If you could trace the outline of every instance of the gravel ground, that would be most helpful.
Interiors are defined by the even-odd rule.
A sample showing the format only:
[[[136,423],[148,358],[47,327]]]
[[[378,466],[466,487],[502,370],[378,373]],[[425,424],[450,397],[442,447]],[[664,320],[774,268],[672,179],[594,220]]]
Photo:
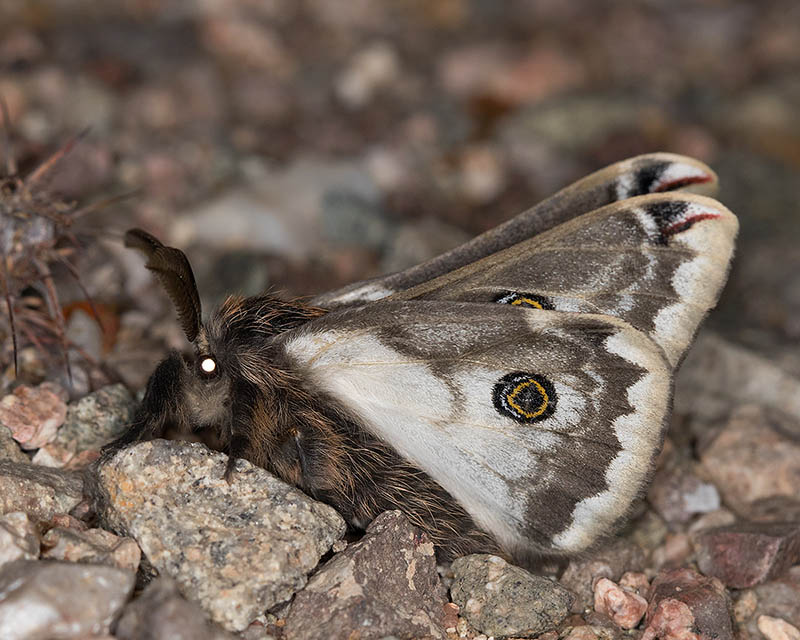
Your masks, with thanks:
[[[10,122],[7,145],[23,176],[88,127],[70,153],[47,176],[46,189],[66,212],[113,197],[128,196],[82,215],[46,254],[72,350],[68,375],[52,329],[38,326],[20,338],[16,378],[8,322],[0,311],[0,396],[26,411],[0,414],[0,638],[140,638],[149,627],[166,637],[319,638],[320,626],[278,605],[242,629],[257,601],[240,602],[223,611],[232,593],[192,598],[180,581],[201,559],[154,565],[138,551],[154,547],[136,528],[93,529],[92,506],[80,497],[81,473],[131,416],[133,397],[167,349],[185,346],[169,303],[133,254],[120,246],[123,231],[137,225],[184,249],[193,263],[206,309],[231,292],[255,293],[269,288],[304,297],[419,262],[494,226],[574,180],[615,160],[654,150],[697,156],[720,174],[720,200],[739,216],[741,227],[735,263],[722,301],[707,322],[679,377],[672,426],[651,491],[620,541],[543,578],[513,574],[515,567],[482,557],[437,572],[407,522],[383,522],[358,542],[315,542],[312,565],[333,543],[333,560],[304,587],[307,565],[293,578],[299,601],[333,626],[366,633],[358,612],[370,612],[376,636],[402,635],[400,621],[413,618],[416,637],[480,637],[480,633],[557,638],[683,637],[797,639],[800,635],[800,354],[800,215],[800,5],[790,0],[755,2],[724,0],[622,2],[441,0],[376,2],[366,0],[54,1],[0,1],[0,91]],[[401,614],[389,610],[369,572],[383,570],[380,548],[409,547],[395,572],[420,571],[420,591]],[[43,280],[19,271],[17,292],[31,309],[45,308]],[[40,621],[13,635],[19,610],[50,602]],[[86,589],[85,602],[63,586],[73,580],[111,584],[104,593]],[[81,286],[55,255],[66,246]],[[537,601],[520,616],[507,603]],[[70,626],[68,616],[83,606],[87,616]],[[31,232],[32,246],[50,241]],[[105,328],[92,318],[89,296]],[[431,612],[445,602],[441,621]]]

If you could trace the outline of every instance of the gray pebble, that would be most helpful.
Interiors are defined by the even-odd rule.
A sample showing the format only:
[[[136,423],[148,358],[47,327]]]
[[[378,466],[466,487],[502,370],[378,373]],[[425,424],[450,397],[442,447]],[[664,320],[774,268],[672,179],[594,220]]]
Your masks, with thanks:
[[[98,512],[112,530],[134,538],[151,564],[162,574],[174,578],[183,594],[199,602],[215,622],[230,630],[241,631],[263,611],[291,597],[306,581],[306,576],[345,529],[344,521],[331,507],[313,501],[298,490],[279,481],[264,470],[241,460],[230,484],[222,478],[228,458],[199,444],[155,440],[126,448],[99,466],[95,494]]]
[[[10,430],[7,426],[0,425],[0,460],[7,460],[18,463],[29,463],[30,459],[21,449],[18,444],[13,438]]]
[[[80,475],[73,472],[47,468],[36,465],[0,460],[0,513],[8,513],[14,511],[23,511],[36,518],[49,521],[54,515],[68,513],[83,500],[83,481]]]
[[[108,632],[111,623],[131,595],[135,580],[134,573],[107,566],[24,560],[17,560],[0,568],[0,637],[4,640],[57,640],[79,639]]]
[[[124,640],[232,640],[233,636],[209,623],[203,611],[195,604],[183,598],[179,592],[176,583],[168,578],[159,578],[149,584],[141,595],[126,606],[116,626],[115,637]]]
[[[0,516],[0,567],[17,559],[36,559],[39,555],[40,540],[36,524],[28,515],[22,512],[13,512]]]
[[[451,590],[452,599],[461,608],[461,614],[472,627],[485,634],[497,637],[532,637],[556,628],[568,615],[574,598],[572,593],[557,583],[545,577],[534,575],[495,556],[482,554],[473,554],[455,560],[452,564],[454,580]]]
[[[382,513],[374,520],[361,540],[349,546],[323,566],[296,596],[287,619],[284,633],[287,640],[346,640],[357,637],[361,640],[375,640],[391,636],[399,638],[445,638],[443,622],[445,599],[437,571],[433,543],[409,522],[399,510]]]
[[[114,384],[102,388],[68,405],[66,417],[56,436],[54,443],[68,445],[73,441],[76,446],[76,453],[91,449],[98,449],[122,434],[133,416],[136,404],[132,395],[123,384]]]

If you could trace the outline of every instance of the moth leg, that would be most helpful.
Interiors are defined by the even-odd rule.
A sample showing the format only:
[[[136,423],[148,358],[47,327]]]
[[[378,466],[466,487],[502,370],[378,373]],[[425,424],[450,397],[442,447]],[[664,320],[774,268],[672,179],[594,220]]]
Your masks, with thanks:
[[[182,422],[180,407],[181,392],[186,373],[186,365],[178,352],[174,351],[158,365],[148,382],[144,397],[125,433],[115,440],[103,447],[102,454],[104,458],[109,457],[122,448],[134,442],[150,440],[163,436],[167,425]]]
[[[249,440],[244,436],[240,434],[234,434],[231,439],[228,454],[228,461],[223,476],[228,484],[232,484],[236,464],[239,459],[245,457],[249,444]]]
[[[303,442],[304,438],[298,428],[290,428],[277,432],[273,427],[275,420],[269,400],[259,395],[257,391],[240,384],[232,393],[242,399],[232,420],[230,430],[230,439],[227,446],[228,460],[224,476],[228,483],[232,481],[237,460],[243,458],[255,465],[266,469],[286,482],[305,489],[303,480],[307,472],[308,462]]]
[[[228,447],[228,460],[223,478],[229,483],[232,483],[236,464],[239,459],[245,459],[258,466],[268,467],[258,441],[251,436],[251,429],[250,425],[241,425],[237,428],[237,421],[234,421],[234,427]]]
[[[256,464],[264,464],[255,459],[250,435],[258,418],[254,409],[258,404],[258,393],[254,385],[237,379],[233,384],[230,396],[238,398],[238,403],[234,410],[228,430],[227,454],[228,460],[223,477],[230,484],[233,480],[236,463],[240,458],[245,458]]]

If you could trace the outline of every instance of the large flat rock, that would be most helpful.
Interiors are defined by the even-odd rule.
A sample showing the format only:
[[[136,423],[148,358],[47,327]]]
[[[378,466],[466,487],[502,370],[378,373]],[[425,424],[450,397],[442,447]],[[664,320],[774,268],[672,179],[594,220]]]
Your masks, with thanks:
[[[228,458],[199,444],[156,440],[126,448],[97,467],[96,508],[107,526],[136,540],[152,565],[161,573],[174,578],[184,596],[199,602],[213,620],[230,630],[240,631],[267,608],[287,600],[306,583],[308,574],[345,529],[345,523],[332,508],[311,499],[297,489],[278,480],[264,470],[241,460],[230,484],[222,478]]]

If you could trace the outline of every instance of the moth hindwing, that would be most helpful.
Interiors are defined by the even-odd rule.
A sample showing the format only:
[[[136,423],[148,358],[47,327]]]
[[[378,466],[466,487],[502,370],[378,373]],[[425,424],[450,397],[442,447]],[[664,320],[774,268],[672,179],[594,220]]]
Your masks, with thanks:
[[[153,373],[141,407],[125,435],[108,450],[142,439],[162,436],[168,428],[206,432],[230,457],[229,478],[236,458],[244,457],[337,508],[353,526],[364,527],[384,509],[401,509],[432,537],[442,558],[486,550],[522,558],[530,554],[569,554],[586,550],[614,528],[643,489],[663,439],[674,372],[705,314],[716,302],[727,274],[737,228],[735,216],[713,199],[681,190],[714,189],[716,176],[698,161],[669,154],[653,154],[625,161],[595,173],[507,223],[439,257],[405,271],[316,297],[311,304],[265,296],[230,298],[203,323],[194,278],[185,256],[142,231],[129,233],[130,243],[143,251],[176,304],[188,339],[194,344],[194,360],[172,353]]]

